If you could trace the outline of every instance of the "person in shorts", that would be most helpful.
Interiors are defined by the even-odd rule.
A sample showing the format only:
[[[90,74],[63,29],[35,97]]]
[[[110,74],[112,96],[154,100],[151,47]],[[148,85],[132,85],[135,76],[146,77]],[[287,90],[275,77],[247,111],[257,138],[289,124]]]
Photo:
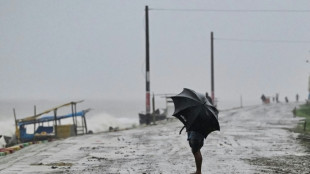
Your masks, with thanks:
[[[187,139],[191,148],[193,154],[195,159],[196,167],[196,172],[192,174],[201,174],[202,158],[202,156],[200,150],[204,143],[204,136],[198,132],[193,130],[186,132],[188,133],[188,137]]]

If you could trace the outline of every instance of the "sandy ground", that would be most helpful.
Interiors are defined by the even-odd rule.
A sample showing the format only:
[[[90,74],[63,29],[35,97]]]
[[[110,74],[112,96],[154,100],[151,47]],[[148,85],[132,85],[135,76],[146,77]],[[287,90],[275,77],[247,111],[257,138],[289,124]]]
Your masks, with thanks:
[[[177,134],[182,126],[180,122],[176,120],[170,122],[142,128],[138,128],[125,131],[95,134],[69,138],[64,140],[59,140],[44,144],[37,144],[26,147],[12,154],[0,158],[0,173],[116,173],[131,173],[135,174],[150,173],[161,173],[165,174],[178,173],[189,173],[195,170],[194,160],[187,142],[185,131],[181,135]],[[246,174],[257,173],[310,173],[310,157],[309,152],[306,147],[300,144],[297,134],[289,130],[298,124],[298,118],[294,118],[291,111],[297,104],[272,104],[270,105],[254,106],[245,108],[221,112],[219,117],[220,119],[221,131],[211,133],[206,140],[202,149],[203,161],[203,173],[242,173]]]

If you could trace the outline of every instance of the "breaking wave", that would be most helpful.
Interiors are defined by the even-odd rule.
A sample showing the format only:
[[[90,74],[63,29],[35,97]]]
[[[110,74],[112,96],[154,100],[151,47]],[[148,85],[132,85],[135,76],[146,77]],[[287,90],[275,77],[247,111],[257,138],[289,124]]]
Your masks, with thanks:
[[[13,136],[15,132],[15,125],[13,120],[1,120],[0,123],[1,130],[0,131],[0,135],[11,136]]]
[[[130,128],[136,126],[138,123],[138,119],[128,118],[123,117],[117,118],[107,113],[99,113],[87,118],[87,122],[88,130],[91,130],[96,133],[99,132],[107,131],[111,128],[110,127],[114,129],[119,129]]]
[[[88,130],[90,130],[95,133],[107,131],[111,128],[113,128],[113,130],[118,129],[122,129],[134,127],[139,124],[138,121],[138,116],[136,119],[132,118],[120,117],[118,118],[111,115],[103,112],[104,113],[99,113],[94,115],[86,116],[87,126]],[[1,120],[0,123],[1,130],[0,131],[0,135],[11,136],[13,136],[15,132],[15,125],[13,120]],[[68,120],[64,120],[61,124],[72,124],[71,118],[68,122]]]

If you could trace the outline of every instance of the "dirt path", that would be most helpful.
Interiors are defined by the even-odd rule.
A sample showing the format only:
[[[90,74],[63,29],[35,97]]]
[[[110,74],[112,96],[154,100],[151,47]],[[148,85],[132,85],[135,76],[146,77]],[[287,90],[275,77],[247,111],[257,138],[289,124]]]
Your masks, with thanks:
[[[97,134],[78,137],[74,137],[60,141],[56,141],[46,144],[33,145],[8,156],[0,158],[0,173],[41,173],[139,173],[161,173],[165,174],[178,173],[189,173],[195,170],[194,160],[187,143],[185,130],[181,136],[178,133],[182,126],[179,121],[174,121],[168,123],[125,131]],[[309,154],[304,147],[298,143],[297,134],[288,130],[297,124],[298,119],[293,117],[291,111],[295,106],[294,104],[273,104],[275,105],[255,106],[241,109],[222,112],[220,114],[221,131],[210,134],[205,143],[202,149],[203,161],[203,173],[242,173],[246,174],[253,173],[310,173],[309,163],[310,159]]]

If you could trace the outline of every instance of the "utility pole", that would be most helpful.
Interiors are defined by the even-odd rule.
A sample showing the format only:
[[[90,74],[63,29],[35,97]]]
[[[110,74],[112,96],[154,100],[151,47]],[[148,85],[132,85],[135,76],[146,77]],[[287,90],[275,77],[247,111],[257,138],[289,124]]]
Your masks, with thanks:
[[[215,103],[215,99],[214,86],[214,41],[213,32],[211,32],[211,96],[213,104],[216,105]]]
[[[150,56],[149,47],[149,22],[148,13],[149,9],[148,6],[145,6],[145,19],[146,41],[146,114],[149,115],[150,113],[150,64],[149,60]]]

